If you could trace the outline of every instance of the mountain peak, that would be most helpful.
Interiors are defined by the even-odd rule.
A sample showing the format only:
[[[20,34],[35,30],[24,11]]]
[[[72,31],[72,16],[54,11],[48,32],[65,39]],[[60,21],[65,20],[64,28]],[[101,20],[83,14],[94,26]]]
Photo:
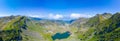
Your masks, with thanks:
[[[18,17],[16,17],[15,19],[13,19],[8,22],[5,27],[3,27],[4,30],[10,30],[10,29],[14,29],[15,24],[16,26],[18,26],[17,28],[18,28],[22,26],[25,24],[26,18],[25,16],[18,16]],[[11,27],[12,26],[12,27]],[[16,28],[16,27],[15,28]]]
[[[113,15],[110,13],[104,13],[101,15]]]

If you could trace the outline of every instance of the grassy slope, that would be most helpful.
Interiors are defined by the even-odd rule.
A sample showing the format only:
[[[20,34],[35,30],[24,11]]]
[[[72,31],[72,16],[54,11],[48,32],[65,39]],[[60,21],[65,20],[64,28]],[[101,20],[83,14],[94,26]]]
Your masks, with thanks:
[[[107,20],[102,23],[99,24],[95,30],[96,30],[95,36],[91,39],[89,40],[92,41],[90,40],[98,41],[96,40],[101,41],[119,41],[120,35],[119,30],[120,32],[120,13],[116,13],[116,14],[111,17],[111,18]]]
[[[120,40],[120,14],[118,13],[112,16],[112,17],[108,19],[104,19],[104,17],[103,17],[100,15],[99,15],[96,17],[91,18],[87,23],[82,25],[81,28],[78,29],[77,27],[61,26],[56,25],[52,25],[52,27],[47,26],[49,27],[47,28],[46,28],[43,26],[34,21],[33,21],[29,19],[28,21],[26,17],[20,17],[22,16],[17,17],[6,24],[2,29],[2,31],[0,31],[0,41],[8,41],[12,40],[16,41],[16,40],[31,41],[53,41],[51,37],[53,35],[57,32],[69,31],[73,34],[71,36],[65,39],[59,40],[55,40],[58,41],[81,41],[79,40],[84,41],[111,41],[109,40],[113,41],[112,40],[116,41]],[[53,33],[48,32],[51,31],[52,31],[53,29]],[[49,22],[48,24],[50,24]],[[24,27],[25,25],[25,29]]]
[[[104,19],[102,15],[99,14],[89,19],[85,24],[81,25],[81,26],[78,31],[79,32],[76,32],[77,37],[78,35],[78,39],[80,39],[82,41],[86,41],[93,37],[94,35],[93,36],[95,29],[95,27],[100,23],[103,21],[104,21]],[[84,30],[83,31],[83,29],[84,29]]]
[[[34,21],[30,21],[28,22],[27,23],[28,29],[31,31],[39,33],[39,35],[41,35],[43,39],[41,41],[48,41],[52,41],[51,36],[51,34],[49,33],[44,32],[47,30],[41,26],[38,24],[37,25]],[[37,39],[39,40],[39,41],[41,40]]]
[[[24,17],[19,17],[21,16],[17,17],[6,24],[2,29],[2,31],[0,31],[0,35],[1,41],[15,41],[23,39],[22,38],[20,34],[21,33],[21,29],[24,24]]]

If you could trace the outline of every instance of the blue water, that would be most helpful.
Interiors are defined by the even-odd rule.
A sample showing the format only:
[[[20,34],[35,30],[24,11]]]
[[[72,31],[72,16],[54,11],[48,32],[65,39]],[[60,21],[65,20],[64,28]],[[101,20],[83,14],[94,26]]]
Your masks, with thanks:
[[[52,37],[53,40],[60,39],[64,39],[69,37],[71,33],[68,31],[67,31],[63,33],[57,33],[54,35]]]

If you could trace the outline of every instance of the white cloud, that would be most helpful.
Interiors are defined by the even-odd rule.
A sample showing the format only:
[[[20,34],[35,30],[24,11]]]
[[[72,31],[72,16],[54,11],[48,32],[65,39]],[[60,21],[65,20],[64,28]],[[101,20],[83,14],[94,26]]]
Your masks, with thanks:
[[[31,17],[35,17],[42,18],[46,16],[36,15],[27,15]]]
[[[28,16],[35,17],[40,17],[37,15],[30,15]]]
[[[55,19],[63,18],[63,15],[60,15],[58,14],[54,16],[54,20]]]
[[[48,18],[58,19],[63,18],[63,15],[58,14],[54,15],[52,14],[47,15],[50,17]]]
[[[92,15],[83,14],[77,13],[72,13],[69,15],[56,14],[50,13],[51,14],[46,14],[42,15],[44,14],[38,15],[28,15],[28,16],[41,18],[52,19],[76,19],[82,17],[87,17],[85,18],[92,17]]]
[[[34,17],[43,18],[54,19],[58,19],[63,18],[63,15],[58,14],[54,14],[50,13],[51,14],[44,15],[40,14],[42,15],[29,15],[27,16]]]
[[[6,16],[10,16],[11,15],[5,14],[0,14],[0,17]]]
[[[88,17],[86,18],[91,17],[91,15],[83,14],[76,13],[72,13],[70,16],[70,18],[75,18],[84,17]]]

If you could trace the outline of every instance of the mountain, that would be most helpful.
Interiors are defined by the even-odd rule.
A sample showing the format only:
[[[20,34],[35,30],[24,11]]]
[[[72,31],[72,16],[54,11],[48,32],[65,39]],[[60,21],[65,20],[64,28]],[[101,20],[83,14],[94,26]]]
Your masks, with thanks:
[[[90,19],[88,18],[79,18],[75,20],[71,23],[71,25],[69,26],[79,27],[83,24],[84,24]]]
[[[16,18],[14,17],[18,17],[16,16],[7,16],[5,17],[1,17],[0,20],[0,29],[2,27],[10,21],[11,20]]]
[[[48,19],[38,18],[23,16],[11,16],[1,17],[0,20],[0,41],[119,41],[120,39],[120,14],[119,12],[114,14],[113,15],[109,13],[98,14],[90,18],[81,18],[70,20],[54,20]]]
[[[91,27],[98,24],[103,21],[106,20],[112,16],[112,14],[108,13],[104,13],[102,14],[98,14],[93,17],[89,18],[79,18],[74,21],[73,21],[71,25],[74,26],[80,27],[83,26]]]
[[[38,17],[36,21],[36,18],[34,19],[24,16],[13,16],[15,17],[11,19],[11,15],[10,17],[5,18],[7,17],[2,17],[1,20],[6,21],[4,20],[9,20],[9,21],[5,23],[7,24],[3,24],[5,25],[1,27],[0,32],[0,41],[52,41],[52,37],[51,39],[52,35],[53,35],[58,32],[68,31],[67,30],[67,29],[63,27],[67,27],[63,25],[60,24],[67,23],[66,21],[58,20],[50,20],[42,19],[38,20]]]
[[[25,23],[27,21],[23,21],[26,19],[23,17],[18,16],[17,18],[16,16],[16,18],[9,21],[6,25],[1,28],[0,35],[0,40],[3,41],[12,41],[16,40],[17,41],[22,40],[21,34],[22,30],[20,29],[26,29],[26,27],[27,27]]]
[[[42,24],[48,25],[52,24],[51,25],[55,24],[60,25],[71,24],[74,20],[75,19],[69,20],[60,20],[48,19],[39,18],[29,17],[31,20],[39,22]]]
[[[120,40],[120,32],[119,34],[120,28],[120,13],[117,13],[115,14],[110,18],[102,23],[99,24],[95,30],[96,30],[95,35],[92,39],[94,40],[103,41],[116,41]],[[97,39],[93,39],[96,37],[97,37]]]
[[[78,30],[78,32],[76,32],[76,35],[78,35],[78,37],[81,41],[119,41],[120,37],[119,37],[119,31],[120,31],[120,28],[119,28],[119,21],[120,21],[119,18],[120,17],[120,13],[115,13],[114,15],[110,15],[108,14],[106,15],[106,13],[101,15],[101,14],[97,14],[97,15],[91,18],[86,22],[86,24],[84,24],[83,28],[81,28]],[[87,26],[87,28],[85,28]],[[106,17],[108,17],[106,18]],[[85,25],[87,25],[85,26]],[[81,31],[82,30],[82,31]],[[84,30],[84,31],[83,31]]]
[[[96,25],[104,21],[105,20],[106,20],[112,16],[113,15],[109,13],[105,13],[103,14],[98,14],[95,16],[91,18],[86,22],[87,26],[91,26],[91,27]]]

